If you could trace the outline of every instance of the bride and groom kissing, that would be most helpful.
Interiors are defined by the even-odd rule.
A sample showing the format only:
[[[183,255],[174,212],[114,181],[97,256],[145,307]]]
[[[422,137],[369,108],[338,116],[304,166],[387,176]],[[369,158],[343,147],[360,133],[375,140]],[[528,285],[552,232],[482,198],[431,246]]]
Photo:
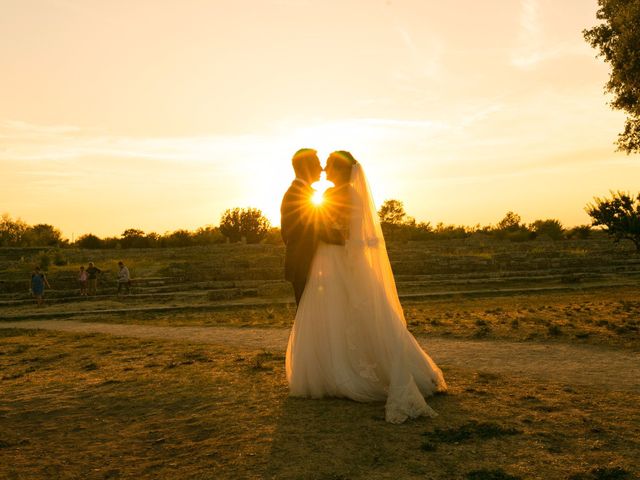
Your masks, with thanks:
[[[424,415],[435,416],[436,412],[427,405],[425,397],[447,389],[442,372],[420,346],[406,326],[376,209],[362,165],[347,151],[335,151],[328,157],[325,170],[327,179],[335,185],[325,192],[320,203],[313,202],[313,184],[320,179],[322,169],[316,150],[302,149],[294,154],[292,164],[296,177],[283,197],[281,208],[281,232],[286,247],[285,264],[285,278],[292,283],[298,307],[286,350],[286,373],[291,396],[312,398],[342,397],[362,402],[385,401],[385,417],[388,422],[397,423]]]

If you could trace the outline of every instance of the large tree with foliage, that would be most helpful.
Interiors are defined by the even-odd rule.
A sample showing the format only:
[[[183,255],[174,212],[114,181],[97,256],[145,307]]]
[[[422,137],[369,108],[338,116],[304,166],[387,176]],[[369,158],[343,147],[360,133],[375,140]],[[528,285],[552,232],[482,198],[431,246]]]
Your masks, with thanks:
[[[593,204],[588,204],[585,210],[592,219],[592,226],[603,226],[608,234],[613,237],[615,242],[625,239],[629,239],[635,244],[637,252],[640,252],[640,193],[634,197],[630,193],[619,192],[611,192],[611,198],[600,198],[596,197]]]
[[[415,224],[415,220],[407,215],[404,208],[403,202],[395,199],[389,199],[384,201],[378,212],[379,217],[383,234],[387,241],[392,240],[398,240],[405,241],[409,239],[410,233],[407,224]]]
[[[597,0],[600,7],[596,15],[602,23],[584,31],[585,38],[611,66],[610,78],[605,87],[606,91],[613,94],[614,98],[610,105],[614,108],[624,111],[627,115],[624,130],[619,136],[617,143],[619,149],[628,153],[640,153],[640,0]]]
[[[38,225],[30,226],[25,232],[23,238],[23,244],[30,246],[58,246],[64,244],[65,242],[62,238],[61,232],[53,226],[48,224],[36,224]]]
[[[85,234],[81,236],[76,240],[76,244],[79,248],[88,249],[98,249],[103,248],[103,242],[98,236],[88,233],[90,234]]]
[[[394,199],[390,199],[384,201],[378,212],[381,224],[394,225],[399,225],[403,224],[406,218],[406,213],[404,207],[403,202]]]
[[[261,210],[254,208],[247,208],[245,209],[235,208],[226,210],[223,214],[220,221],[219,231],[232,242],[237,242],[243,239],[248,243],[258,243],[265,238],[271,228],[269,220],[262,214]]]
[[[498,223],[496,227],[497,230],[513,232],[517,231],[522,228],[521,222],[521,218],[519,214],[509,211],[505,215]]]
[[[23,246],[23,238],[25,233],[29,227],[25,222],[20,219],[13,220],[9,214],[5,213],[0,218],[0,246],[7,246],[12,247],[19,246]]]

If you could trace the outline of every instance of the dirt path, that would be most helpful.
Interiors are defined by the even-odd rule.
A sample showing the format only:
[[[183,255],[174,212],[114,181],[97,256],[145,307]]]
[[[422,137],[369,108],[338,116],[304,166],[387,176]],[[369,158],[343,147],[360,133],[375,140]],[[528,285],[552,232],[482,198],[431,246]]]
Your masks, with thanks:
[[[610,390],[640,392],[640,354],[638,353],[585,345],[581,346],[557,344],[538,344],[501,341],[478,341],[454,339],[417,337],[419,342],[438,364],[446,370],[447,366],[463,367],[496,374],[533,377],[543,381],[561,382],[570,385],[585,385],[598,386]],[[180,341],[236,347],[246,349],[263,349],[284,351],[289,333],[286,329],[271,329],[220,327],[174,327],[120,324],[94,323],[54,320],[0,322],[0,328],[42,329],[76,333],[99,333],[130,337]]]

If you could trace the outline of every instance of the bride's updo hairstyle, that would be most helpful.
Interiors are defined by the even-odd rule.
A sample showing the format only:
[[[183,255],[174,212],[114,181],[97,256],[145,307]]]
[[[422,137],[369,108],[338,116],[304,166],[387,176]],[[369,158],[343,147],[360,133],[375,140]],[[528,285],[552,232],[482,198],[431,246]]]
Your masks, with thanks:
[[[351,153],[347,151],[335,151],[328,156],[327,163],[327,168],[331,167],[335,170],[336,179],[342,184],[350,182],[352,167],[358,163]]]

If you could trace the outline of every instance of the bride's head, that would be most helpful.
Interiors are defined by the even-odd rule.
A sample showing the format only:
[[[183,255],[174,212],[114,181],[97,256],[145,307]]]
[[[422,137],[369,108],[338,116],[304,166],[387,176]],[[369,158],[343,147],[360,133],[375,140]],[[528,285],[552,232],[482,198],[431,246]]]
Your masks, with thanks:
[[[357,162],[351,153],[347,151],[335,151],[328,156],[325,169],[327,179],[337,186],[349,183],[353,166],[357,164]]]

